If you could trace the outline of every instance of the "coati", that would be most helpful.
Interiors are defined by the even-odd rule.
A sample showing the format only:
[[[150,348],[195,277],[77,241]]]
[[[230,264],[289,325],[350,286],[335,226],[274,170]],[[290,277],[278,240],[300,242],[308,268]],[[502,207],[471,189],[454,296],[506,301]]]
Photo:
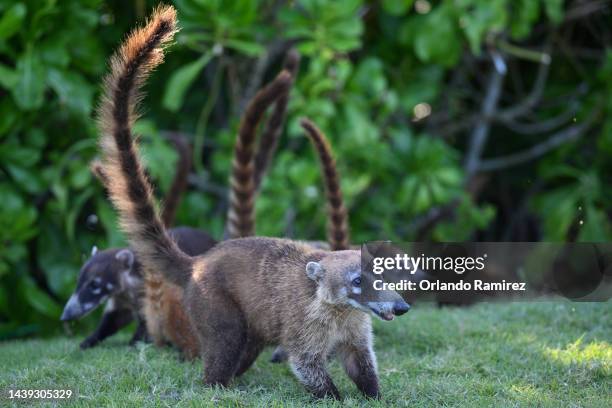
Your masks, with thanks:
[[[80,270],[76,289],[65,306],[60,320],[67,321],[82,318],[102,304],[106,302],[104,313],[96,330],[80,344],[81,349],[92,347],[104,339],[114,334],[136,318],[137,328],[129,344],[145,339],[147,332],[143,315],[141,311],[143,304],[144,284],[141,266],[130,248],[115,248],[99,251],[94,247],[90,258]],[[186,140],[176,135],[170,137],[179,154],[177,170],[166,199],[162,218],[166,226],[170,226],[173,222],[178,203],[186,186],[186,177],[189,171],[191,154]],[[216,242],[212,237],[203,231],[186,227],[180,227],[169,230],[183,251],[193,255],[201,254],[212,247]],[[108,181],[99,162],[94,160],[90,165],[91,172],[107,187]]]
[[[376,361],[373,351],[370,316],[363,311],[378,307],[379,302],[360,302],[359,297],[361,290],[360,251],[321,251],[304,244],[283,239],[257,237],[228,240],[220,243],[203,256],[191,257],[181,251],[166,230],[155,207],[151,187],[143,172],[131,131],[138,90],[147,76],[163,59],[163,47],[171,41],[176,29],[176,12],[171,6],[160,6],[146,26],[133,32],[113,58],[111,72],[106,81],[104,101],[100,107],[99,125],[101,129],[100,144],[103,155],[103,171],[114,181],[108,184],[111,198],[119,214],[122,226],[147,273],[158,273],[185,289],[184,302],[188,316],[198,336],[204,361],[204,383],[210,385],[227,385],[231,379],[247,370],[266,344],[282,344],[288,352],[291,366],[298,379],[317,397],[329,395],[339,399],[339,393],[325,368],[327,355],[334,349],[341,358],[347,373],[366,396],[379,397]],[[399,316],[409,308],[394,291],[397,298],[392,304],[391,312]]]

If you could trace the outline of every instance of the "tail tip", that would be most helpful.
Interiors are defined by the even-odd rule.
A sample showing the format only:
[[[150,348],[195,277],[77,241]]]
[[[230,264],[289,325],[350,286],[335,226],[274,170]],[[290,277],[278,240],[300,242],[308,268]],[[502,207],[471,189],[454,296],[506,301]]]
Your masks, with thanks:
[[[298,120],[302,128],[306,131],[310,133],[314,131],[315,131],[316,127],[312,121],[308,118],[306,117],[302,117]]]
[[[176,27],[177,21],[177,14],[176,9],[171,5],[160,4],[154,11],[152,15],[152,20],[157,21],[161,23],[169,25],[172,28]]]
[[[294,48],[291,48],[287,53],[285,58],[284,67],[287,70],[294,75],[298,72],[296,72],[300,61],[300,55],[298,51]]]

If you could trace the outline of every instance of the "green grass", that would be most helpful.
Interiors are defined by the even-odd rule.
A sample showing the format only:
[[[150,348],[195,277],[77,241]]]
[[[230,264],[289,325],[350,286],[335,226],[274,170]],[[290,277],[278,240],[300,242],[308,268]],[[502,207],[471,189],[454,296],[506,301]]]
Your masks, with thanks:
[[[375,322],[375,335],[382,395],[382,401],[364,400],[336,362],[331,363],[331,374],[344,398],[342,402],[327,400],[316,403],[322,406],[439,406],[612,407],[612,302],[586,304],[563,302],[537,302],[506,304],[482,304],[468,308],[438,308],[421,305],[392,323]],[[110,339],[92,350],[80,351],[78,345],[80,338],[18,341],[0,344],[0,391],[9,387],[26,388],[72,388],[79,395],[61,406],[213,406],[300,406],[315,403],[295,380],[287,366],[269,364],[270,350],[263,354],[249,371],[225,390],[205,388],[200,383],[201,363],[178,362],[176,351],[160,350],[148,344],[131,348],[126,345],[128,334]]]

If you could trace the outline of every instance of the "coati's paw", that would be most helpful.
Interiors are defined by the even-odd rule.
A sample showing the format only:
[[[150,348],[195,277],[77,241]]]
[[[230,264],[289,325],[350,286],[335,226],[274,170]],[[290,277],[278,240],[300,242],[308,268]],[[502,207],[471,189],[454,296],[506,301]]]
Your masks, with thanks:
[[[80,347],[82,350],[86,349],[91,348],[98,344],[98,340],[94,338],[86,338],[85,340],[80,343]]]
[[[130,346],[134,346],[139,342],[146,342],[146,339],[134,337],[129,341],[128,345]]]
[[[282,363],[288,360],[288,355],[286,351],[281,347],[279,345],[274,351],[270,360],[270,362],[275,363]]]

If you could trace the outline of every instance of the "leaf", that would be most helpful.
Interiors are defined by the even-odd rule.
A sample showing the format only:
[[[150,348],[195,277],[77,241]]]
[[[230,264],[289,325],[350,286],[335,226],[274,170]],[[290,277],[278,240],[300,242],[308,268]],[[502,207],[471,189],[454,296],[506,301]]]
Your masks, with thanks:
[[[492,0],[477,2],[475,5],[473,1],[467,0],[457,2],[458,11],[461,16],[461,26],[468,40],[471,49],[474,54],[479,54],[482,44],[487,33],[496,32],[500,32],[505,28],[508,17],[506,0]]]
[[[545,12],[548,17],[553,23],[557,24],[561,22],[563,18],[563,10],[564,0],[543,0]]]
[[[383,10],[389,14],[394,16],[398,16],[402,15],[412,7],[414,0],[383,0],[382,4]]]
[[[59,318],[61,311],[60,306],[51,299],[48,294],[44,292],[29,278],[23,278],[21,288],[22,294],[25,298],[30,306],[37,311],[45,316],[55,319]]]
[[[44,69],[38,56],[33,51],[29,46],[28,49],[17,62],[16,71],[18,78],[17,83],[13,86],[12,91],[13,97],[19,108],[26,110],[31,110],[36,109],[42,106],[45,87],[44,77],[45,75]]]
[[[73,71],[70,72],[54,68],[50,68],[47,73],[47,78],[49,85],[57,94],[60,100],[60,104],[67,106],[73,112],[86,116],[91,112],[92,108],[94,90],[90,84],[79,74]]]
[[[585,212],[586,216],[584,220],[579,220],[579,226],[580,228],[578,236],[578,241],[583,242],[607,242],[610,238],[610,223],[606,214],[593,206],[588,205]]]
[[[254,42],[235,39],[227,39],[224,43],[227,47],[233,49],[251,57],[256,57],[262,54],[265,50],[265,48],[259,44]]]
[[[165,108],[173,112],[178,111],[182,106],[186,92],[196,79],[201,70],[209,63],[213,56],[214,55],[210,52],[204,54],[197,60],[187,64],[175,71],[168,81],[162,103]]]
[[[527,0],[517,0],[515,8],[510,24],[512,37],[515,39],[522,39],[529,35],[532,25],[538,20],[540,12],[540,5],[539,1]]]
[[[19,31],[22,27],[22,23],[27,12],[26,6],[22,3],[17,3],[3,13],[2,18],[0,18],[0,40],[4,40],[10,38],[14,34]]]
[[[14,70],[9,67],[5,65],[0,63],[0,86],[10,91],[16,84],[18,80],[18,75]]]
[[[457,63],[460,55],[461,49],[460,37],[452,15],[449,8],[444,5],[438,7],[427,16],[423,23],[421,29],[415,34],[414,49],[418,58],[427,63],[438,63],[447,66],[451,66]]]
[[[17,119],[19,114],[19,110],[15,108],[14,103],[11,98],[4,98],[0,103],[0,136],[2,136],[8,132],[15,123],[17,123]]]

